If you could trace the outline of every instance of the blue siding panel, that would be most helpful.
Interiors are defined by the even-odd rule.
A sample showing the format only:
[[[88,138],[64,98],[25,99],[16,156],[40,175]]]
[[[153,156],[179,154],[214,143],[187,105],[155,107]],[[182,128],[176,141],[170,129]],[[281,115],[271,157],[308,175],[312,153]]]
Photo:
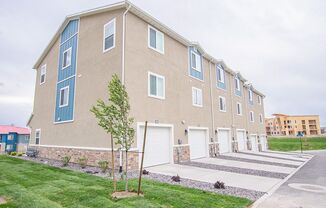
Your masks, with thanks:
[[[61,34],[61,41],[59,53],[58,73],[57,84],[56,97],[55,116],[54,121],[57,122],[72,121],[74,117],[74,105],[76,73],[76,67],[78,39],[78,28],[79,20],[73,20],[68,23],[66,27]],[[60,97],[60,89],[69,86],[69,92],[68,105],[63,107],[59,107]],[[71,65],[67,67],[63,68],[62,66],[63,58],[63,52],[70,48],[71,48]]]
[[[75,77],[73,77],[57,84],[56,104],[55,118],[55,122],[69,121],[73,120],[74,106],[74,101],[75,81]],[[69,92],[68,105],[63,107],[59,107],[60,97],[60,89],[67,86],[69,86]]]
[[[194,77],[198,79],[203,80],[203,72],[204,68],[203,70],[202,58],[202,54],[197,50],[193,47],[189,47],[188,53],[189,67],[189,72],[190,76]],[[196,70],[192,69],[191,64],[191,52],[193,52],[199,55],[200,56],[201,72],[200,72]]]

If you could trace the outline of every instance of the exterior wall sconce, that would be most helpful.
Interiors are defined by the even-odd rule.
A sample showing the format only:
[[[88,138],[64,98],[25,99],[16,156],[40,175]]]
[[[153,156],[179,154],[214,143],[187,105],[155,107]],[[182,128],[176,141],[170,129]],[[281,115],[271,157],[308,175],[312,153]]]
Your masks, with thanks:
[[[189,134],[188,133],[188,130],[186,128],[185,130],[185,135]]]
[[[215,132],[216,136],[218,132],[216,129]]]

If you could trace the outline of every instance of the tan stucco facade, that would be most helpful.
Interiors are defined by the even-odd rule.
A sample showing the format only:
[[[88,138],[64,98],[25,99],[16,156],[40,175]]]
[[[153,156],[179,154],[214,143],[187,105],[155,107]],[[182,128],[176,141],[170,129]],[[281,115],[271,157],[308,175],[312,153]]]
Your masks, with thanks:
[[[216,84],[216,63],[203,56],[202,67],[204,77],[202,81],[189,76],[189,67],[188,46],[168,34],[164,34],[164,55],[148,47],[148,29],[149,23],[132,12],[126,13],[125,38],[124,82],[129,95],[131,108],[130,115],[135,118],[134,126],[137,131],[137,125],[147,121],[152,124],[173,126],[173,147],[188,146],[188,136],[185,130],[192,127],[208,129],[209,142],[214,144],[219,142],[216,133],[218,128],[229,128],[235,141],[237,129],[245,130],[247,135],[253,134],[265,135],[265,129],[264,124],[259,122],[259,115],[264,116],[263,96],[255,90],[253,94],[253,106],[248,101],[248,85],[241,81],[242,96],[236,96],[234,92],[234,72],[225,71],[226,89],[219,89]],[[95,104],[97,99],[107,100],[107,85],[114,73],[118,74],[122,79],[122,47],[123,15],[125,8],[81,17],[78,35],[77,67],[74,112],[74,120],[71,122],[54,124],[55,97],[58,65],[59,40],[56,41],[37,68],[33,116],[29,124],[32,130],[30,144],[35,146],[35,129],[41,129],[40,147],[109,150],[110,146],[109,137],[102,128],[97,125],[97,121],[90,111],[91,106]],[[148,75],[149,71],[165,77],[165,99],[159,99],[148,96]],[[103,54],[103,25],[116,17],[116,32],[115,47]],[[192,106],[192,86],[201,89],[203,97],[203,107]],[[47,65],[46,83],[39,85],[40,68],[43,64]],[[219,96],[226,97],[226,112],[219,111]],[[236,113],[237,102],[242,103],[242,116]],[[249,111],[254,111],[255,122],[249,122]],[[257,104],[258,96],[262,97],[262,104]],[[185,153],[189,154],[189,148],[183,148]],[[137,150],[137,141],[137,137],[133,148]]]
[[[306,136],[311,136],[320,135],[321,133],[320,122],[319,115],[293,115],[277,114],[273,114],[274,118],[266,118],[265,123],[266,131],[267,135],[276,136],[297,136],[299,132],[304,134]]]

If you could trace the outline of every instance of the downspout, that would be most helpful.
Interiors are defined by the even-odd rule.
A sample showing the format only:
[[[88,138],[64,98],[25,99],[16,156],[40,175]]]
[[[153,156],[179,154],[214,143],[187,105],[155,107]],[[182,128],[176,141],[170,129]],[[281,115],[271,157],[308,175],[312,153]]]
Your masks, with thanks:
[[[231,96],[231,115],[232,113],[231,122],[231,127],[232,143],[234,145],[232,145],[234,152],[236,148],[235,147],[235,130],[234,126],[235,128],[234,121],[234,114],[233,110],[234,100],[233,98],[234,94],[232,93],[235,93],[234,89],[232,87],[234,83],[232,84],[230,84]],[[230,79],[230,83],[232,83],[231,81],[233,80],[234,81],[232,76],[230,76],[231,80]],[[241,90],[241,87],[240,88]]]
[[[214,143],[215,141],[214,129],[215,127],[214,115],[213,102],[212,84],[211,70],[212,58],[209,62],[209,71],[210,87],[210,91],[211,107],[211,124],[212,122],[211,133],[212,137],[211,137],[213,141],[209,141]],[[212,153],[215,154],[216,154],[216,152]]]
[[[126,15],[130,9],[131,8],[131,4],[130,3],[127,9],[123,14],[122,33],[122,75],[121,80],[122,78],[122,83],[124,86],[125,82],[125,32],[126,34],[125,29]],[[122,145],[119,150],[119,156],[120,154],[119,161],[119,172],[122,172],[122,155],[123,157],[122,150]]]

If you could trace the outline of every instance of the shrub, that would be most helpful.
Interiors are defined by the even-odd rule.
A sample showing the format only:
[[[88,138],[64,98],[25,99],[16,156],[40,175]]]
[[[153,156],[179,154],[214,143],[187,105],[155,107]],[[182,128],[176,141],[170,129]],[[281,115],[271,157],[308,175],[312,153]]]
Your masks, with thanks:
[[[11,152],[10,155],[12,156],[16,156],[17,154],[17,152]]]
[[[22,155],[23,157],[23,153],[18,153],[17,156],[21,157]]]
[[[173,176],[171,179],[175,182],[180,182],[181,180],[180,181],[180,176],[176,175],[178,176]]]
[[[78,162],[80,166],[82,169],[86,168],[88,160],[86,157],[80,157],[79,159],[78,157]]]
[[[214,184],[214,188],[219,189],[225,189],[225,184],[223,182],[219,181],[218,181]]]
[[[63,166],[67,166],[69,163],[71,159],[71,156],[65,156],[63,157],[62,158]]]
[[[150,172],[144,169],[143,171],[143,175],[148,175],[149,173]]]
[[[100,168],[102,171],[102,173],[105,173],[107,171],[108,167],[108,161],[99,161],[98,164]]]

